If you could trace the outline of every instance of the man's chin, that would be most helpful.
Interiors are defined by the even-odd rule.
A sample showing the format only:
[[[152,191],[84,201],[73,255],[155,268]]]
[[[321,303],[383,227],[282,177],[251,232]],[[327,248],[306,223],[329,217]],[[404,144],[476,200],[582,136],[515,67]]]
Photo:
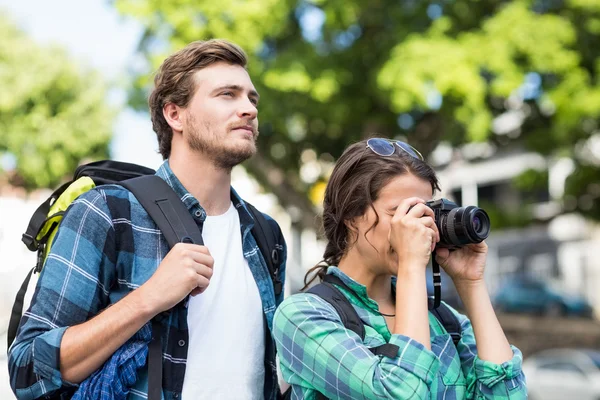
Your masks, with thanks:
[[[240,144],[233,149],[230,149],[232,157],[237,158],[243,160],[239,162],[245,161],[255,155],[257,151],[256,142],[252,139],[245,139],[245,142]]]
[[[219,166],[226,169],[230,169],[242,163],[252,157],[256,152],[256,148],[253,143],[251,148],[243,149],[239,149],[236,151],[232,151],[226,152],[216,155],[215,159],[215,163]]]

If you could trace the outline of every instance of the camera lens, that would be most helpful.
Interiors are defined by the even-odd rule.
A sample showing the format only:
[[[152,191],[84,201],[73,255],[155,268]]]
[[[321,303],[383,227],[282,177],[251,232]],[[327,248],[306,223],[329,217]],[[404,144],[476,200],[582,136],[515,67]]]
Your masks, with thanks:
[[[487,213],[483,210],[474,206],[472,212],[470,216],[470,221],[471,229],[466,229],[469,231],[471,237],[477,242],[484,240],[489,235],[490,227],[490,222]]]
[[[476,232],[480,232],[481,226],[481,222],[479,218],[478,217],[474,217],[473,220],[473,228],[475,231]]]
[[[490,230],[490,221],[488,215],[483,209],[473,206],[466,207],[456,207],[440,215],[440,222],[441,244],[448,246],[454,246],[459,247],[468,244],[475,243],[479,243],[488,237]]]

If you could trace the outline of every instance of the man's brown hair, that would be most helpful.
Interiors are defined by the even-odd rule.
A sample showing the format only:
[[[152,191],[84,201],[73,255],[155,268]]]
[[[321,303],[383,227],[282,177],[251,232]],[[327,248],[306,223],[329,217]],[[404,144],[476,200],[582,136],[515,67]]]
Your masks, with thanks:
[[[196,85],[194,78],[195,72],[218,62],[224,62],[234,65],[239,65],[245,68],[247,63],[247,56],[240,47],[228,41],[220,39],[213,39],[205,41],[195,41],[168,57],[159,68],[154,79],[154,89],[149,97],[149,106],[153,128],[157,135],[159,150],[164,160],[170,156],[173,133],[163,114],[163,109],[166,104],[172,103],[180,107],[186,107],[195,93]]]

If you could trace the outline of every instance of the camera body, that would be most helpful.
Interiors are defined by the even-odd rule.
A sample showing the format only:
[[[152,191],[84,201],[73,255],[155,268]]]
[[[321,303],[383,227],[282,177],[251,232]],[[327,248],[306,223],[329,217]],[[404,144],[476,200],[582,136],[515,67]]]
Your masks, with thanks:
[[[434,211],[435,217],[435,222],[440,233],[440,240],[437,244],[437,248],[448,248],[452,250],[460,248],[467,244],[480,243],[488,237],[490,230],[490,220],[488,214],[481,208],[474,206],[461,207],[450,200],[441,197],[441,199],[433,200],[424,203]]]

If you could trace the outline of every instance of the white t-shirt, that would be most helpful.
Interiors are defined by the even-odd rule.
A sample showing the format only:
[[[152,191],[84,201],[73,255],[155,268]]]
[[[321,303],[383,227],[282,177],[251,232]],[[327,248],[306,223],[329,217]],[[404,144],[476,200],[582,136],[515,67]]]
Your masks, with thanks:
[[[223,215],[207,217],[203,227],[203,239],[214,260],[213,275],[205,292],[189,299],[188,308],[189,346],[182,395],[183,400],[213,399],[262,399],[264,395],[264,353],[265,349],[262,304],[257,285],[243,254],[239,215],[232,203],[227,212]]]

